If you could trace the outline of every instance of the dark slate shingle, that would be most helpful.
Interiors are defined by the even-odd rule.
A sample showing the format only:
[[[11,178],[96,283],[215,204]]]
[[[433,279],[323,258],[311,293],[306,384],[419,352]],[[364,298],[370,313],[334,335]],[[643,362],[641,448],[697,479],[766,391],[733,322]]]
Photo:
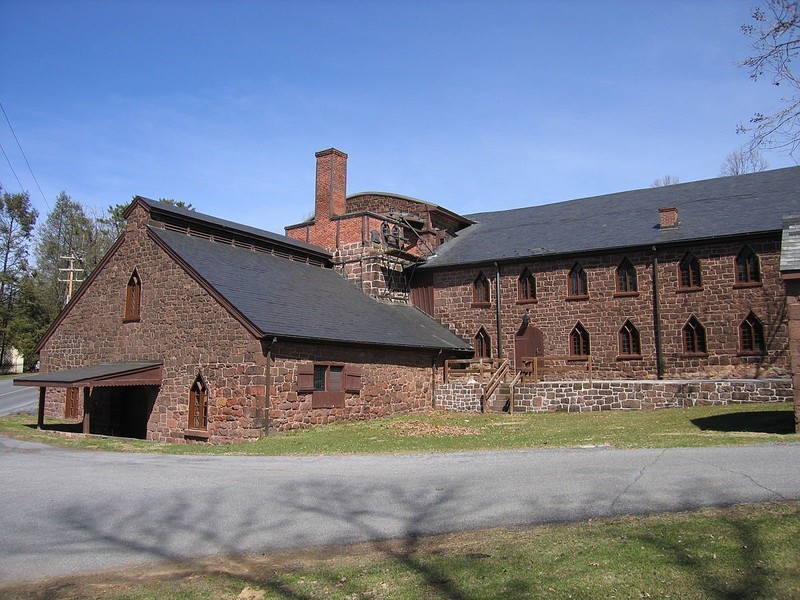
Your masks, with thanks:
[[[477,223],[461,231],[456,238],[439,247],[423,268],[433,268],[563,254],[655,245],[761,232],[776,232],[782,229],[781,217],[800,212],[800,166],[758,173],[631,191],[525,208],[467,215]],[[678,207],[679,226],[660,230],[658,208]]]
[[[415,348],[470,351],[470,346],[456,335],[414,307],[381,303],[368,296],[333,270],[279,257],[263,252],[242,248],[173,231],[153,228],[152,232],[194,270],[265,335],[298,339]]]

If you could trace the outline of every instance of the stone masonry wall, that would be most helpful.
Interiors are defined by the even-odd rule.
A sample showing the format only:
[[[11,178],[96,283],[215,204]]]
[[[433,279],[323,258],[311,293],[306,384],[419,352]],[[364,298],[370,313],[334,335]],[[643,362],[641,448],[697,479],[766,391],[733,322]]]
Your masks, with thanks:
[[[735,285],[735,257],[744,246],[744,242],[711,244],[657,251],[664,378],[781,377],[787,374],[789,360],[784,291],[779,272],[779,238],[772,236],[747,241],[749,246],[760,256],[762,282],[755,285]],[[561,258],[525,261],[500,265],[502,356],[514,359],[514,339],[526,313],[532,325],[543,331],[545,355],[569,356],[569,333],[579,321],[589,333],[592,359],[597,376],[605,379],[624,378],[655,379],[657,374],[653,304],[652,251],[639,251],[588,255],[580,258]],[[493,356],[497,356],[495,265],[444,269],[434,273],[435,316],[465,338],[471,340],[482,326],[491,338]],[[739,355],[739,326],[751,310],[764,325],[768,353],[765,357]],[[682,328],[693,314],[706,328],[708,352],[705,356],[686,356],[683,351]],[[678,288],[678,264],[687,250],[691,250],[701,263],[702,288],[690,291]],[[628,319],[639,330],[642,354],[634,358],[620,356],[618,333]],[[625,257],[637,268],[638,293],[617,294],[615,270]],[[567,298],[567,274],[578,261],[587,273],[588,299]],[[536,300],[518,301],[518,278],[527,266],[536,279]],[[472,286],[480,271],[489,279],[491,302],[484,306],[473,306]],[[558,379],[585,378],[586,364],[575,363],[574,375],[559,373]]]
[[[607,410],[641,410],[684,407],[704,405],[723,405],[765,402],[789,402],[794,398],[791,379],[730,380],[664,380],[660,381],[628,380],[597,381],[592,383],[575,381],[543,382],[516,386],[514,390],[514,412],[549,412],[553,411],[584,412]],[[435,403],[437,409],[471,412],[480,411],[480,384],[459,381],[437,385]]]
[[[433,356],[415,352],[377,348],[343,348],[338,346],[283,342],[279,341],[271,347],[271,400],[269,412],[270,431],[283,431],[346,420],[362,420],[429,410],[433,407],[433,384],[436,374],[433,365]],[[361,369],[361,390],[357,393],[348,392],[345,397],[345,405],[341,408],[312,408],[312,393],[298,390],[298,366],[316,363],[355,365]]]
[[[103,266],[90,286],[77,299],[41,352],[41,371],[48,372],[111,361],[163,361],[163,380],[147,423],[147,439],[181,442],[194,440],[183,435],[188,423],[189,391],[197,375],[201,374],[209,389],[208,441],[225,442],[254,439],[261,435],[266,404],[266,361],[259,340],[254,337],[156,244],[148,237],[144,227],[148,215],[140,208],[131,215],[123,244]],[[141,321],[123,323],[126,285],[135,268],[142,281]],[[49,389],[46,401],[46,415],[64,417],[64,389]]]

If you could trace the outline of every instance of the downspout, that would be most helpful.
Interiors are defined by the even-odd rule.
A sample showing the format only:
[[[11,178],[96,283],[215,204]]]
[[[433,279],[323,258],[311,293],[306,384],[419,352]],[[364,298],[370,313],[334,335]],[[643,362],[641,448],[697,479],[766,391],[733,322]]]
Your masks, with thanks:
[[[663,379],[664,372],[663,361],[661,327],[660,308],[659,282],[658,277],[658,266],[657,249],[654,245],[652,248],[654,254],[652,262],[653,280],[653,309],[654,331],[654,336],[656,356],[656,372],[658,381]]]
[[[501,287],[500,282],[500,270],[499,263],[495,261],[494,265],[496,269],[495,286],[496,310],[497,347],[497,359],[503,359],[502,344],[501,315],[501,296],[500,291]]]

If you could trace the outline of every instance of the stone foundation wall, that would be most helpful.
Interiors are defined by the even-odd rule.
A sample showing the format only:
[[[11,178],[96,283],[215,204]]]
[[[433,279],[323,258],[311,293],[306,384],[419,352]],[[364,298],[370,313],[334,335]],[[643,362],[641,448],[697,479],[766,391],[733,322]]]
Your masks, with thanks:
[[[710,405],[722,405],[765,402],[784,402],[793,400],[793,387],[790,379],[767,379],[763,380],[664,380],[660,381],[624,380],[585,382],[565,381],[518,385],[514,391],[514,410],[520,412],[548,412],[553,411],[584,412],[604,410],[640,410]],[[459,382],[437,385],[435,397],[435,405],[437,409],[471,412],[480,411],[481,386],[477,383]]]

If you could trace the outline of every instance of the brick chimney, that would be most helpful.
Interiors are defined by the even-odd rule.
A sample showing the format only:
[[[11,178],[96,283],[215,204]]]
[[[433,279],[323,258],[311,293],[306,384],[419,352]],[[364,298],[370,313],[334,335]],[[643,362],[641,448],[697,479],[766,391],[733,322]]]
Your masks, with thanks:
[[[331,217],[345,214],[347,155],[333,147],[316,153],[316,182],[315,205],[315,219],[317,223],[327,221]]]
[[[674,207],[659,208],[659,220],[660,228],[675,228],[678,224],[678,209]]]

